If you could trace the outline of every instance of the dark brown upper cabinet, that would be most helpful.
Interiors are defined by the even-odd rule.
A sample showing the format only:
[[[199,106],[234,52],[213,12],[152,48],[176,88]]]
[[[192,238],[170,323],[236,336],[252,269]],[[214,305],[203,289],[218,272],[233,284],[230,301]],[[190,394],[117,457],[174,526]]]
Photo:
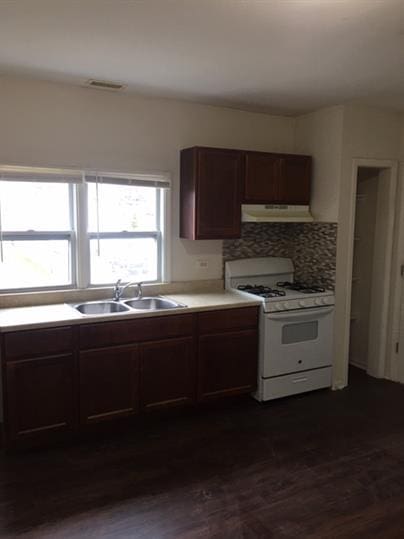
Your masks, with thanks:
[[[283,154],[202,147],[195,147],[182,150],[180,155],[181,163],[180,210],[180,237],[193,240],[200,239],[218,239],[237,238],[241,236],[241,204],[283,204],[308,205],[310,201],[310,191],[312,160],[310,156],[289,154]]]
[[[252,204],[295,204],[308,205],[310,200],[311,157],[307,156],[287,154],[274,154],[262,152],[244,152],[244,162],[245,166],[244,183],[243,203]]]
[[[244,191],[243,202],[253,204],[259,204],[265,201],[275,201],[278,197],[280,169],[280,162],[277,155],[260,152],[245,152],[245,164]]]
[[[280,157],[280,160],[279,203],[302,205],[309,205],[310,201],[310,190],[311,176],[312,160],[310,156],[290,155]]]
[[[243,164],[243,153],[235,150],[200,147],[193,147],[181,151],[181,177],[180,200],[181,209],[180,214],[180,237],[193,240],[200,239],[215,239],[238,238],[241,234],[241,195]]]

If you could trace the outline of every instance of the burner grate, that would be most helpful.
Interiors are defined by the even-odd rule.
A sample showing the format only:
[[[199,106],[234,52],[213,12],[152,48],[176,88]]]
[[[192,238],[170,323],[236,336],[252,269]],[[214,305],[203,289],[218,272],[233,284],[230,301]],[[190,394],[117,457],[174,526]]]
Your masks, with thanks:
[[[296,291],[307,294],[320,293],[325,292],[325,288],[317,285],[308,285],[304,283],[283,281],[284,282],[277,282],[277,286],[290,290]]]
[[[242,291],[243,291],[266,298],[277,297],[282,297],[286,295],[286,292],[282,290],[273,289],[269,287],[261,285],[250,285],[239,285],[237,288]]]

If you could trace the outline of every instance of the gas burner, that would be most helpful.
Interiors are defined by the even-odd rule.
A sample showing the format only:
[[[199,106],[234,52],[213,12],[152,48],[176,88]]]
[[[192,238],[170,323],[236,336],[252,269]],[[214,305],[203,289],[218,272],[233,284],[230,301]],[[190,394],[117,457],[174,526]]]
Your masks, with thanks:
[[[296,291],[307,294],[320,293],[325,292],[325,288],[315,285],[311,286],[303,283],[295,282],[291,283],[291,282],[286,281],[284,282],[277,282],[277,286],[291,290]]]
[[[237,287],[239,290],[247,292],[265,298],[278,297],[285,296],[286,292],[282,290],[273,289],[269,287],[261,285],[250,285],[240,285]]]
[[[264,298],[281,297],[285,296],[286,295],[285,291],[283,291],[275,289],[270,289],[270,291],[268,292],[260,293],[259,295]]]

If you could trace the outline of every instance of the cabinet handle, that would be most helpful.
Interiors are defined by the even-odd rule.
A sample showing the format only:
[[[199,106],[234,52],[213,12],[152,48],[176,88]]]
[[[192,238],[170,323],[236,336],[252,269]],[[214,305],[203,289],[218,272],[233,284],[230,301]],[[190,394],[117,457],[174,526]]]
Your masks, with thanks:
[[[294,383],[304,382],[308,380],[308,378],[306,377],[300,377],[302,378],[297,378],[293,380],[293,384]]]

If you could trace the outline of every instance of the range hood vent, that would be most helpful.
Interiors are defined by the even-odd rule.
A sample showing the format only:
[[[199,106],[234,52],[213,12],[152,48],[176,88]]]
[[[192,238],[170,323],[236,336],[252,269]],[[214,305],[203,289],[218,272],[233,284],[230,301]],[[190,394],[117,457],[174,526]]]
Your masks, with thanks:
[[[311,222],[314,220],[309,207],[305,205],[285,205],[270,204],[266,205],[242,205],[242,222]]]

